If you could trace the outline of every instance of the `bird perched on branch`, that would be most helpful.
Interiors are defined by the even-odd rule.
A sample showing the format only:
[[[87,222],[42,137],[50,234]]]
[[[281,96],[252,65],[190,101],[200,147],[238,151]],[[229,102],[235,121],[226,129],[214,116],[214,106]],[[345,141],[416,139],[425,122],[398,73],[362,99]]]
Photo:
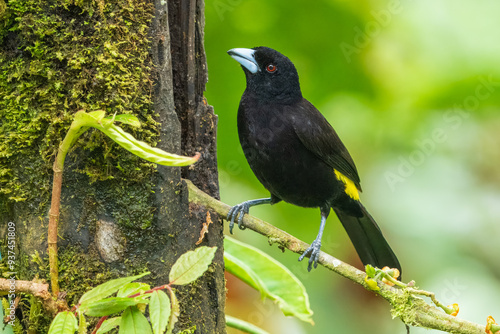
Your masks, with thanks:
[[[345,228],[362,262],[381,268],[387,266],[401,270],[399,261],[385,239],[377,224],[359,200],[360,182],[356,167],[349,153],[335,131],[322,114],[307,100],[302,96],[298,74],[294,65],[289,59],[277,51],[267,47],[257,47],[252,49],[238,48],[229,50],[228,54],[242,65],[246,78],[246,88],[240,102],[237,119],[239,138],[246,158],[252,170],[258,179],[271,194],[269,198],[250,200],[232,207],[228,215],[231,234],[236,219],[241,229],[244,214],[249,212],[250,207],[262,204],[274,204],[283,201],[302,207],[318,207],[321,212],[321,220],[318,235],[307,250],[300,256],[299,261],[309,255],[308,271],[317,266],[320,252],[321,240],[326,220],[332,208]]]

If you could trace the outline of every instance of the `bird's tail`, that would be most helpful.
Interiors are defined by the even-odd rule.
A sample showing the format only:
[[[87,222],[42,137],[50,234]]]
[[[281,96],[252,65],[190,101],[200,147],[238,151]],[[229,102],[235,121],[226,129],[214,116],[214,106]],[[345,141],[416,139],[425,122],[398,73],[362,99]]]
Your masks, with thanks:
[[[398,268],[399,271],[402,272],[399,261],[387,242],[375,221],[360,202],[356,201],[360,207],[362,215],[358,217],[350,215],[338,208],[333,208],[343,225],[355,248],[360,258],[364,265],[368,264],[380,268],[387,266],[391,268]]]

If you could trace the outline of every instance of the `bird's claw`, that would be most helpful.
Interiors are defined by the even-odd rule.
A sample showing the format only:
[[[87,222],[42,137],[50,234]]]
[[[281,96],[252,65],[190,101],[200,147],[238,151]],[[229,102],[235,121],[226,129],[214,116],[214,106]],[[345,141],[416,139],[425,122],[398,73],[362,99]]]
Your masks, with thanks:
[[[308,267],[308,271],[310,272],[312,268],[313,264],[315,269],[316,267],[317,269],[320,252],[321,245],[321,241],[315,240],[313,242],[305,251],[299,258],[298,261],[302,261],[306,256],[309,256]]]
[[[233,229],[236,217],[237,219],[238,217],[238,227],[243,231],[246,227],[242,225],[243,221],[243,216],[249,212],[250,206],[248,202],[248,201],[241,203],[234,206],[230,209],[227,216],[227,220],[230,222],[229,225],[229,230],[232,235],[233,233]]]

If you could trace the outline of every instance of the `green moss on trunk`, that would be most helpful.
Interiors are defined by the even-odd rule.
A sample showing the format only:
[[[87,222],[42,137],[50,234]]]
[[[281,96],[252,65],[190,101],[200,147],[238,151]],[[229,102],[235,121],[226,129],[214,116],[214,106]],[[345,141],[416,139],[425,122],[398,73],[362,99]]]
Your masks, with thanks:
[[[158,135],[153,115],[151,92],[152,61],[149,52],[148,25],[152,18],[153,8],[150,2],[121,0],[107,1],[67,1],[13,0],[7,2],[3,15],[6,19],[0,29],[0,192],[2,199],[0,210],[6,211],[13,202],[29,201],[45,198],[50,190],[51,170],[55,152],[69,125],[73,114],[80,109],[90,110],[103,109],[110,113],[132,113],[139,116],[144,125],[139,131],[135,131],[134,135],[155,145]],[[133,157],[95,131],[84,135],[76,149],[85,149],[84,159],[80,159],[75,171],[88,175],[91,181],[128,177],[139,182],[150,177],[153,169],[151,165]],[[44,213],[47,203],[40,199],[38,208]]]
[[[48,263],[45,259],[47,216],[50,200],[53,163],[56,151],[72,120],[72,115],[82,108],[88,111],[103,109],[109,114],[131,113],[139,117],[143,126],[138,130],[124,127],[137,138],[155,145],[159,136],[153,108],[152,97],[154,70],[150,53],[149,27],[154,9],[150,1],[111,0],[107,1],[88,1],[0,0],[0,221],[16,221],[18,256],[18,279],[48,278]],[[66,299],[71,306],[85,291],[112,278],[144,268],[131,260],[110,266],[102,261],[91,237],[97,221],[105,216],[123,228],[126,235],[132,239],[134,231],[144,231],[152,226],[154,209],[153,203],[156,167],[127,152],[99,132],[90,130],[81,137],[74,149],[68,156],[64,175],[61,214],[59,263],[61,290],[68,292]],[[36,305],[26,300],[19,312],[24,312],[23,321],[26,328],[44,329],[50,321],[40,312],[35,312]],[[29,315],[30,304],[32,312],[39,315]]]

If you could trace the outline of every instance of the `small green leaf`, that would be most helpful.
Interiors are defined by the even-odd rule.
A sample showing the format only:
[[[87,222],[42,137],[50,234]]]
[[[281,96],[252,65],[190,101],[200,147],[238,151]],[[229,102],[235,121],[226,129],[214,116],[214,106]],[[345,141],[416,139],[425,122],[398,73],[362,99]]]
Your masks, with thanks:
[[[282,264],[263,252],[255,248],[227,236],[225,236],[224,242],[225,254],[224,252],[225,266],[227,271],[238,277],[251,286],[260,291],[262,295],[275,301],[285,315],[292,315],[305,322],[313,323],[312,318],[313,311],[310,308],[308,295],[302,283]]]
[[[110,295],[114,293],[124,285],[129,283],[144,276],[150,274],[147,272],[142,274],[134,276],[125,277],[111,280],[98,286],[87,292],[81,297],[79,301],[80,307],[84,307],[88,304],[97,301]]]
[[[150,285],[145,283],[136,282],[132,282],[125,285],[121,288],[119,290],[117,293],[117,297],[126,297],[139,293],[143,293],[146,291],[150,290]]]
[[[144,303],[147,301],[142,297],[131,298],[123,297],[111,297],[104,299],[100,300],[90,303],[86,304],[85,308],[80,308],[86,315],[91,316],[96,316],[100,317],[110,315],[121,311],[125,309],[130,306],[134,306],[140,303]]]
[[[155,290],[152,294],[150,299],[149,308],[150,319],[153,331],[154,334],[163,334],[167,326],[171,311],[170,300],[167,294],[160,290]]]
[[[68,311],[64,311],[57,314],[57,315],[52,322],[48,332],[48,334],[74,334],[75,331],[78,330],[78,325],[76,317],[73,313]]]
[[[110,318],[105,320],[100,327],[96,333],[97,334],[102,334],[106,333],[120,325],[121,319],[121,317],[113,317],[115,318]]]
[[[122,315],[119,330],[119,334],[152,334],[151,327],[146,318],[134,305],[125,309]]]
[[[166,334],[172,334],[172,332],[180,314],[180,307],[177,299],[173,290],[170,290],[171,310],[171,311]]]
[[[217,247],[210,247],[202,246],[192,251],[188,251],[179,257],[172,267],[169,276],[170,284],[180,285],[184,285],[192,282],[202,275],[208,268],[214,257]]]
[[[78,333],[81,334],[86,334],[87,332],[87,325],[86,320],[84,314],[79,312],[78,315],[79,324]]]
[[[130,125],[135,127],[139,127],[142,125],[141,124],[137,117],[133,115],[129,114],[122,114],[118,115],[106,117],[107,120],[113,120],[113,117],[115,122],[119,122]]]
[[[376,269],[372,266],[368,264],[365,267],[365,271],[368,277],[373,278],[375,277],[376,273]]]

